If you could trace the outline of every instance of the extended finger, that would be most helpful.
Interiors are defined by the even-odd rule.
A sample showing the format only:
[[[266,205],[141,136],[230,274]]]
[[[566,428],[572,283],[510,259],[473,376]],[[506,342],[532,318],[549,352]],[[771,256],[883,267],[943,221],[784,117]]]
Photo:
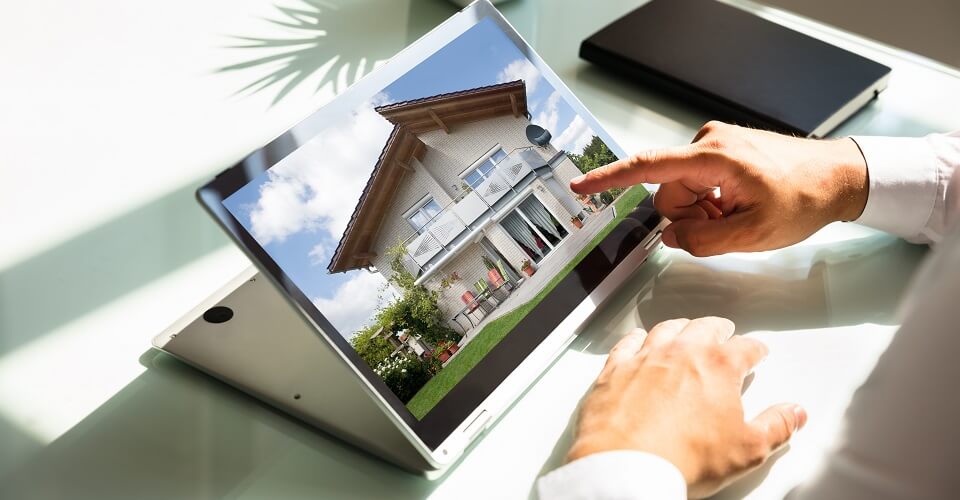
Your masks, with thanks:
[[[685,340],[714,344],[721,344],[727,341],[733,334],[735,330],[735,326],[733,322],[726,318],[714,317],[702,317],[690,321],[684,328],[680,334]]]
[[[570,186],[573,191],[582,194],[599,192],[615,187],[620,187],[644,183],[653,183],[660,184],[684,180],[693,184],[699,184],[707,186],[719,186],[722,179],[729,177],[730,167],[724,162],[710,161],[711,156],[703,154],[705,150],[702,146],[695,144],[685,146],[647,151],[635,155],[596,169],[572,180]]]

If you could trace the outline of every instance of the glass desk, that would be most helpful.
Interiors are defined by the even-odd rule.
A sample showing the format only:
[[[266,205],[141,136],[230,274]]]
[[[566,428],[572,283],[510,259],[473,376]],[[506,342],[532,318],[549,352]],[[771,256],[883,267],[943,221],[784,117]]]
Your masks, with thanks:
[[[581,395],[591,385],[609,347],[629,329],[675,316],[723,315],[770,345],[771,352],[746,395],[748,414],[781,400],[800,402],[811,412],[809,425],[771,466],[723,493],[723,497],[777,498],[813,472],[842,431],[844,407],[896,330],[896,306],[924,250],[849,223],[831,226],[796,247],[770,253],[697,259],[670,250],[659,253],[601,310],[574,344],[453,471],[432,483],[375,460],[149,348],[150,338],[248,264],[192,200],[195,186],[289,126],[451,14],[455,7],[441,0],[174,1],[155,6],[107,0],[67,3],[42,0],[0,7],[0,33],[7,76],[0,98],[0,134],[6,144],[0,193],[0,421],[0,498],[470,498],[521,498],[529,495],[537,475],[558,465],[570,441],[569,421]],[[706,118],[697,110],[610,76],[576,58],[579,40],[638,5],[638,1],[515,0],[501,5],[507,16],[628,150],[685,143]],[[741,4],[774,19],[894,67],[889,90],[841,128],[836,134],[917,135],[958,128],[960,79],[955,71],[774,10]]]

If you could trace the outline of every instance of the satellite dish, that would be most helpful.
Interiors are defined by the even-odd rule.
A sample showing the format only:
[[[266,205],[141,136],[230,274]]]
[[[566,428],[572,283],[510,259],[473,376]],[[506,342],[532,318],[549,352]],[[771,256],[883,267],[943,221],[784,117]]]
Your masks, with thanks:
[[[531,124],[526,127],[526,136],[529,142],[537,146],[545,146],[550,143],[552,137],[549,131],[537,125]]]

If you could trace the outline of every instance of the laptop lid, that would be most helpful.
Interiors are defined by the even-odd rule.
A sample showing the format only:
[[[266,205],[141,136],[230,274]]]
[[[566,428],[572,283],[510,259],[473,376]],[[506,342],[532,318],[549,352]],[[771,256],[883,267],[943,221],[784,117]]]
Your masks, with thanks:
[[[651,0],[582,41],[580,55],[585,59],[702,108],[716,118],[784,132],[817,137],[824,136],[865,105],[886,87],[891,69],[861,56],[767,20],[729,4],[715,0]]]
[[[641,185],[582,198],[569,191],[569,181],[582,172],[624,156],[623,150],[491,5],[478,1],[434,30],[250,157],[224,172],[198,191],[198,199],[350,369],[402,430],[426,450],[435,451],[455,430],[471,423],[480,408],[556,329],[630,254],[652,241],[662,218],[653,211],[650,195]]]

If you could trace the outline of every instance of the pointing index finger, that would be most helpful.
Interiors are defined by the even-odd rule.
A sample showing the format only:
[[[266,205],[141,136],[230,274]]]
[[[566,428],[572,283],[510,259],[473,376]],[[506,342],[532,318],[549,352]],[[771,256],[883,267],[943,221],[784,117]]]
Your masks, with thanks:
[[[597,193],[615,187],[623,187],[643,183],[659,184],[684,180],[695,182],[707,186],[718,186],[726,170],[720,163],[708,160],[708,155],[703,154],[704,150],[700,145],[693,144],[685,146],[645,151],[591,171],[571,181],[571,190],[581,194]]]

